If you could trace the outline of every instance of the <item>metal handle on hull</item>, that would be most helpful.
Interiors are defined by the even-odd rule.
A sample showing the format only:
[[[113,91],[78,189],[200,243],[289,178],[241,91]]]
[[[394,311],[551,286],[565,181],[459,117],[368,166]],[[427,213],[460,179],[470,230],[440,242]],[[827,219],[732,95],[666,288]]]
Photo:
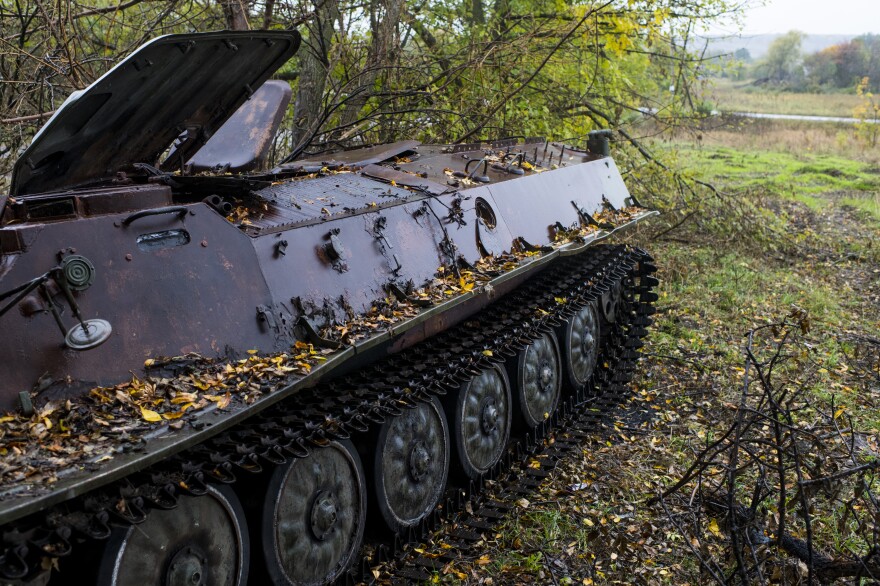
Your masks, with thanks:
[[[144,217],[168,214],[175,214],[179,215],[181,219],[186,215],[188,209],[184,206],[171,206],[167,207],[140,211],[132,214],[122,221],[122,225],[126,227],[135,221]]]

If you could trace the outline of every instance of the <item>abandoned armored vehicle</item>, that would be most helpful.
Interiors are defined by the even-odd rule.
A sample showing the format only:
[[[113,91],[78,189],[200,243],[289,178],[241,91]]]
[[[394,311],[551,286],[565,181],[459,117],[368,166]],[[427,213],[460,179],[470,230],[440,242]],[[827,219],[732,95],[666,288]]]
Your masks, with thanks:
[[[449,488],[475,485],[497,469],[513,434],[545,429],[559,403],[628,377],[616,365],[633,360],[653,309],[654,268],[645,251],[604,241],[653,214],[630,197],[600,132],[592,135],[586,151],[536,138],[431,146],[410,140],[268,164],[269,153],[291,96],[287,82],[267,81],[298,49],[296,32],[261,31],[170,35],[150,41],[60,108],[16,161],[9,196],[0,196],[0,526],[0,578],[6,583],[196,584],[329,584],[349,575],[359,558],[366,526],[379,535],[409,536],[424,526]]]

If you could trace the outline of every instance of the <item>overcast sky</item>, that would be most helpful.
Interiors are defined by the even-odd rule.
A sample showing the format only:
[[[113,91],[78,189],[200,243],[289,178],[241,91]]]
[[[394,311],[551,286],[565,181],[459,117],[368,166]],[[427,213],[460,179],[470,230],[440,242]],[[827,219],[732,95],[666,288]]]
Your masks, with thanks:
[[[760,6],[761,0],[752,0],[753,8],[746,10],[743,19],[743,34],[783,33],[793,29],[812,34],[849,34],[880,33],[880,0],[766,0],[766,6]],[[713,34],[735,33],[737,28],[733,25],[719,27],[714,25],[709,31]]]

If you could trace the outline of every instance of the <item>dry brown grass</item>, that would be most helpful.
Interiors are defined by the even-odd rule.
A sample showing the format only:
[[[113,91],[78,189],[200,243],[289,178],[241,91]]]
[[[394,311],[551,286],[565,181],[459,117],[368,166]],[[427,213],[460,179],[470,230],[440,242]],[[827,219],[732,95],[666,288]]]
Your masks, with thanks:
[[[850,93],[815,93],[774,91],[768,88],[756,88],[749,82],[733,82],[723,79],[713,80],[713,85],[705,96],[714,103],[717,109],[723,112],[752,112],[825,116],[852,117],[854,109],[861,101],[852,89]]]
[[[820,155],[834,155],[865,163],[880,165],[880,150],[870,147],[856,136],[856,126],[851,124],[823,123],[783,120],[749,119],[730,117],[721,117],[708,120],[700,131],[692,131],[672,137],[699,141],[708,146],[728,147],[745,152],[757,150]]]

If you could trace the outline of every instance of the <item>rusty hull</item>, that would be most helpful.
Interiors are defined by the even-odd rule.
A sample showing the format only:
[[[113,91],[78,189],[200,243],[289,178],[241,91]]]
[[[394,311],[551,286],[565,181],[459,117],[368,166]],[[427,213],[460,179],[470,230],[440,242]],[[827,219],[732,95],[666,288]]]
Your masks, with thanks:
[[[0,318],[0,410],[17,409],[21,391],[29,391],[36,402],[122,381],[141,370],[146,359],[194,353],[212,357],[237,356],[250,349],[268,352],[283,350],[302,337],[301,318],[318,329],[367,312],[377,300],[387,297],[389,284],[421,286],[433,279],[439,266],[457,262],[476,263],[484,253],[507,252],[518,238],[536,247],[551,244],[558,226],[575,227],[583,221],[577,208],[591,213],[601,210],[604,201],[618,209],[628,204],[627,191],[611,158],[581,157],[560,168],[518,176],[493,170],[492,183],[454,188],[443,170],[483,156],[485,145],[476,151],[450,153],[439,147],[423,147],[409,142],[341,155],[362,165],[346,172],[288,177],[256,192],[243,191],[233,202],[250,208],[248,219],[236,226],[208,203],[190,201],[169,186],[148,184],[68,192],[11,200],[3,213],[0,231],[0,294],[40,276],[72,253],[88,258],[96,269],[91,287],[73,294],[85,319],[104,318],[114,329],[108,341],[85,352],[69,349],[50,311],[53,302],[66,329],[76,325],[71,309],[58,287],[35,291]],[[386,351],[397,351],[479,310],[483,304],[471,304],[423,323],[418,330],[388,342]],[[488,209],[493,217],[491,223],[477,216]],[[416,160],[397,164],[403,152]]]

